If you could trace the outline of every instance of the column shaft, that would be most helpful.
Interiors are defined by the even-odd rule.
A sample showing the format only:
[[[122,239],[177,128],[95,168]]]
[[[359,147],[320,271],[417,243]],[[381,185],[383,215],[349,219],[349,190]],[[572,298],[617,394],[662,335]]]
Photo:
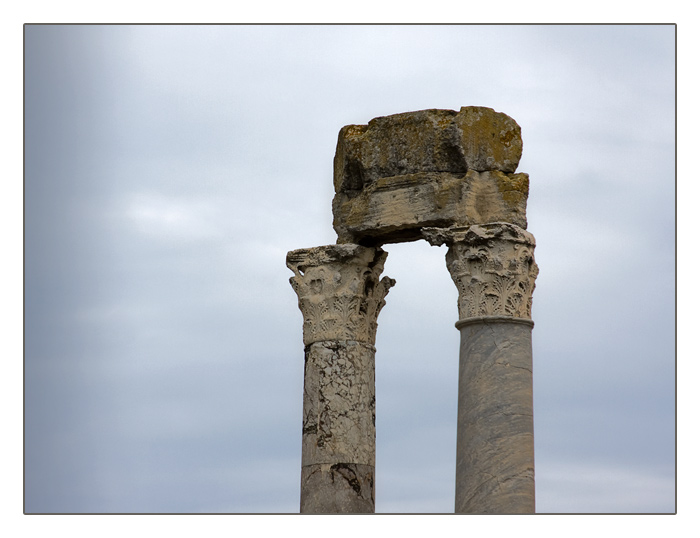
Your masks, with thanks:
[[[369,345],[350,341],[317,342],[307,347],[305,361],[302,456],[301,513],[374,513],[375,425],[375,348]]]
[[[534,441],[532,403],[532,368],[531,323],[526,320],[475,318],[472,322],[461,325],[459,376],[457,451],[455,512],[460,513],[531,513],[535,511],[534,468]]]

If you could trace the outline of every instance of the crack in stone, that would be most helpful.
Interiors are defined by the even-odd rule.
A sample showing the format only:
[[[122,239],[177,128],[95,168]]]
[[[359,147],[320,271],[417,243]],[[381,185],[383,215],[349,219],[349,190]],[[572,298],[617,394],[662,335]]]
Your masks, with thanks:
[[[359,481],[355,472],[348,464],[342,463],[338,463],[331,466],[331,479],[333,483],[334,481],[335,472],[345,479],[357,495],[361,497],[361,486]]]
[[[512,346],[509,341],[504,344],[497,339],[494,329],[489,325],[488,327],[491,332],[493,341],[494,344],[499,351],[507,354],[508,350]],[[532,374],[532,369],[526,367],[514,365],[508,362],[500,361],[493,361],[488,367],[501,366],[510,368],[521,369],[526,371]]]
[[[532,374],[532,370],[529,368],[524,367],[520,366],[516,366],[510,363],[497,363],[507,367],[524,370]]]

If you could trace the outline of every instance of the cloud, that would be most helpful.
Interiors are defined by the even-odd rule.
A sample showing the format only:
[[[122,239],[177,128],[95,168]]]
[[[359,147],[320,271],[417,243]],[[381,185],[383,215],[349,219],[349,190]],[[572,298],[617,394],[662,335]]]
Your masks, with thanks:
[[[648,468],[643,470],[616,465],[602,465],[582,462],[578,464],[563,463],[542,465],[537,471],[536,477],[538,498],[537,503],[538,512],[550,513],[554,512],[573,513],[675,513],[675,481],[669,477],[669,469],[661,468]]]
[[[284,261],[287,250],[335,243],[331,212],[333,154],[340,127],[407,110],[483,105],[508,113],[522,126],[526,149],[519,170],[530,174],[529,227],[537,239],[536,257],[541,270],[534,299],[535,412],[539,506],[553,510],[667,510],[674,501],[674,299],[675,279],[674,26],[31,26],[26,29],[25,228],[26,508],[30,511],[298,511],[303,361],[302,320]],[[385,274],[398,280],[380,316],[377,343],[377,508],[384,511],[452,511],[458,348],[456,291],[445,266],[445,250],[420,243],[389,245]]]
[[[174,242],[182,241],[186,242],[214,238],[218,238],[220,233],[214,222],[210,222],[212,217],[215,212],[211,205],[203,201],[189,201],[178,198],[170,198],[154,193],[139,193],[132,196],[124,209],[125,217],[138,233],[153,239]]]

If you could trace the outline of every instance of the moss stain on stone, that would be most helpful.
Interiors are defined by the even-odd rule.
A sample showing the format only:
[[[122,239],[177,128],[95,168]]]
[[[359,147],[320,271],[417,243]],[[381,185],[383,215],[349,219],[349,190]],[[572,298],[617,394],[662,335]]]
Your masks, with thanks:
[[[510,129],[508,130],[501,131],[500,136],[500,142],[507,147],[510,147],[511,145],[512,140],[516,137],[516,134],[514,130]]]
[[[512,209],[516,209],[523,199],[526,199],[529,193],[529,176],[523,172],[516,174],[499,174],[497,181],[498,188],[504,202]]]
[[[362,136],[364,134],[368,127],[367,125],[349,125],[344,129],[346,129],[344,133],[345,137],[347,138],[351,137],[354,138]]]

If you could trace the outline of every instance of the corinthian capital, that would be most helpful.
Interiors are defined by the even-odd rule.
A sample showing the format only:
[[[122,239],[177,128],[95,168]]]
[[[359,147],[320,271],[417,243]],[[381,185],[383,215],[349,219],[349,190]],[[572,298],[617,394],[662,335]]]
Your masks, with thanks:
[[[353,244],[337,244],[333,245],[291,251],[287,255],[286,265],[295,273],[290,282],[299,299],[299,307],[304,317],[303,332],[304,345],[309,345],[315,342],[349,340],[374,345],[379,312],[385,304],[384,298],[396,281],[387,277],[380,279],[387,253],[380,248],[365,247]]]
[[[500,316],[527,319],[531,318],[532,295],[538,271],[534,258],[535,239],[533,235],[518,226],[507,223],[492,223],[465,227],[439,228],[423,228],[423,235],[433,245],[447,244],[449,248],[446,257],[447,267],[459,291],[458,305],[460,320],[486,316]]]

